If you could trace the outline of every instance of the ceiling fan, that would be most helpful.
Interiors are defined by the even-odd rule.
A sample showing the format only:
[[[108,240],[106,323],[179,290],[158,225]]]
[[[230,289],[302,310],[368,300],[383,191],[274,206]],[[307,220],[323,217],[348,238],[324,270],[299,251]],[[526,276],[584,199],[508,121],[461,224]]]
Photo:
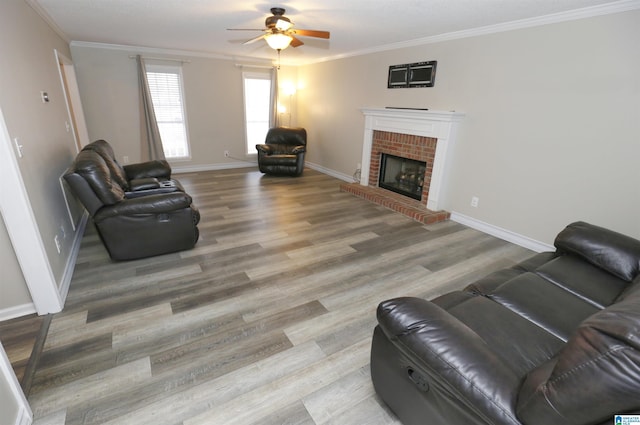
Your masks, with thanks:
[[[304,44],[297,36],[303,36],[329,39],[331,34],[327,31],[301,29],[295,29],[293,24],[290,19],[284,16],[285,12],[284,8],[274,7],[270,9],[273,16],[266,17],[264,29],[227,29],[238,31],[262,31],[265,33],[247,41],[243,44],[250,44],[263,39],[268,43],[271,48],[279,51],[285,49],[290,45],[294,47],[300,46]]]

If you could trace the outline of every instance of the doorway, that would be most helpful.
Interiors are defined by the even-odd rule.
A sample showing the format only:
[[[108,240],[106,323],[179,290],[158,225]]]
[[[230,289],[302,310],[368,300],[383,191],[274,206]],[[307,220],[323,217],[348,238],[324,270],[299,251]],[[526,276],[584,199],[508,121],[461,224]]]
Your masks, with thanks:
[[[89,137],[83,112],[75,70],[73,62],[56,50],[55,53],[59,69],[62,87],[69,116],[68,129],[73,134],[77,151],[79,152],[85,145],[89,143]]]

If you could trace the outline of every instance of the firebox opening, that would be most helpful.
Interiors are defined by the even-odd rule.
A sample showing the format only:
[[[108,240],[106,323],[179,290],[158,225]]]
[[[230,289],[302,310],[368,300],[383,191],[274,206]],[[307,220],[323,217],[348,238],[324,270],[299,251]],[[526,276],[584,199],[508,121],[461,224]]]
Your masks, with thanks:
[[[422,192],[426,167],[426,162],[424,162],[382,153],[381,156],[378,186],[412,198],[418,200],[422,200]]]

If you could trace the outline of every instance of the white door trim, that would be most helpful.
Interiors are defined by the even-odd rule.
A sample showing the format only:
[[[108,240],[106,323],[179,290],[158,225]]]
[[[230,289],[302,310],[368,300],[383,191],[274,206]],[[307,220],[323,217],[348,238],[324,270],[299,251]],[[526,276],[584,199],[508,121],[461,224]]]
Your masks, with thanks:
[[[72,132],[78,153],[82,147],[89,143],[89,137],[82,106],[77,79],[73,62],[57,50],[54,50],[58,66],[60,78],[68,113],[68,120],[67,124]]]
[[[11,241],[38,315],[60,312],[64,304],[46,253],[39,230],[20,171],[14,146],[8,131],[0,104],[0,180],[2,184],[0,191],[0,209]]]
[[[0,344],[0,379],[7,383],[13,396],[17,412],[14,422],[15,425],[30,425],[33,421],[33,414],[15,374],[8,358],[1,343]]]

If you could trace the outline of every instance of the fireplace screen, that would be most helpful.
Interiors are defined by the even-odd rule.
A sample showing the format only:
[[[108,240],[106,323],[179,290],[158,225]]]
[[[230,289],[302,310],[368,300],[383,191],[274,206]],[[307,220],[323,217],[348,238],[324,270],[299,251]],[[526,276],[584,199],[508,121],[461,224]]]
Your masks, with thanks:
[[[383,153],[381,159],[378,186],[399,193],[417,200],[421,200],[426,166],[425,162],[400,157]]]

